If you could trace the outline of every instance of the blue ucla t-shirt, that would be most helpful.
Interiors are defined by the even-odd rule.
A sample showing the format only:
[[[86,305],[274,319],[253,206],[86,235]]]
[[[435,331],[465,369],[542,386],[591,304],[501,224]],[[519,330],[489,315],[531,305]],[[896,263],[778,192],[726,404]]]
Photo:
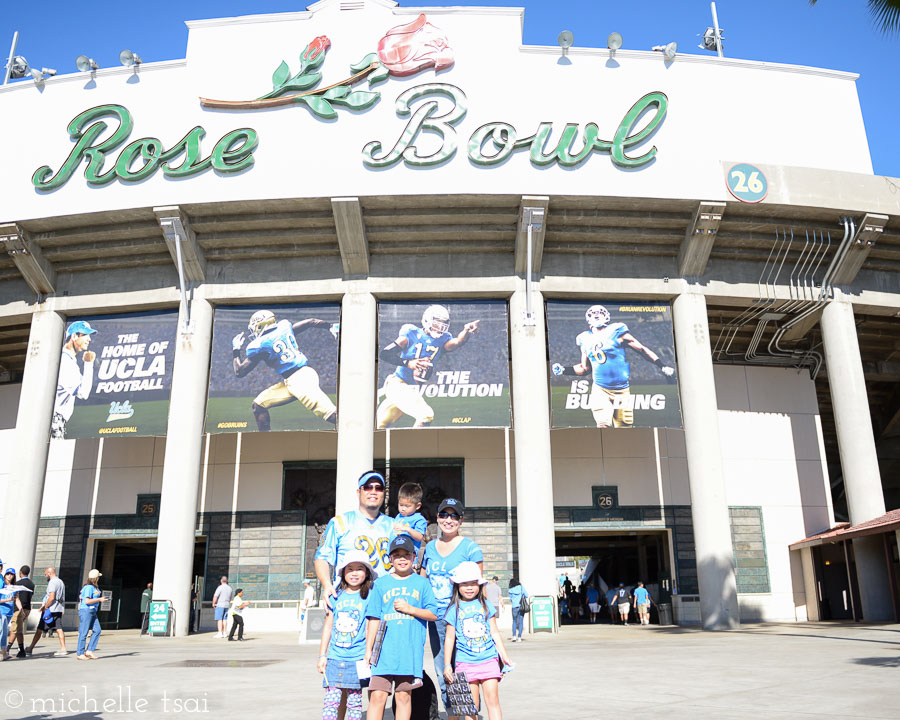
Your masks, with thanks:
[[[463,561],[483,562],[483,553],[479,545],[469,538],[463,537],[461,541],[449,555],[443,557],[437,550],[437,541],[430,542],[426,547],[423,559],[423,566],[425,570],[436,600],[441,611],[437,613],[439,618],[443,616],[443,612],[449,604],[452,595],[453,585],[451,575],[454,569]]]
[[[334,660],[345,661],[357,661],[365,657],[366,641],[367,600],[363,599],[359,592],[353,593],[344,591],[339,594],[334,603],[332,630],[331,637],[327,652],[327,657]]]
[[[12,617],[17,610],[15,601],[11,602],[12,603],[6,602],[0,603],[0,616],[7,617]],[[11,590],[7,587],[0,587],[0,600],[6,600],[12,597],[13,599],[17,595],[18,591]]]
[[[649,604],[649,594],[647,590],[643,587],[639,587],[634,590],[634,595],[636,604]]]
[[[100,603],[85,604],[85,600],[98,598],[102,596],[102,592],[98,588],[91,584],[86,584],[82,589],[80,595],[80,601],[78,607],[79,610],[86,610],[95,614],[99,611]]]
[[[427,531],[428,523],[425,517],[420,513],[416,512],[409,516],[398,515],[394,520],[395,524],[399,523],[410,527],[411,529],[424,535]],[[414,540],[415,550],[417,555],[421,545],[421,541]],[[398,534],[392,530],[389,540],[393,540]],[[408,533],[399,533],[403,535]]]
[[[489,602],[485,600],[486,610],[479,599],[468,601],[461,601],[458,606],[459,612],[455,603],[450,604],[445,615],[446,622],[455,628],[456,636],[456,662],[475,663],[481,663],[497,657],[498,652],[490,631],[489,619],[497,615],[496,608]]]
[[[425,578],[415,573],[402,578],[389,574],[377,579],[369,595],[367,617],[386,620],[387,626],[378,663],[372,667],[372,675],[408,675],[418,678],[422,678],[422,672],[425,642],[427,637],[427,622],[394,610],[394,600],[403,599],[413,606],[426,609],[438,615],[438,608],[430,585]]]

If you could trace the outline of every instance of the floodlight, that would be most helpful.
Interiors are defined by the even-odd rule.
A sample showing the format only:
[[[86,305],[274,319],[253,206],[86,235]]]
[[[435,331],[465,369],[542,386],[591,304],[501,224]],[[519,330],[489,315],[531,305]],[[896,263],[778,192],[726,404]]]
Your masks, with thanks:
[[[567,30],[563,30],[559,35],[557,40],[558,44],[564,51],[573,45],[574,40],[574,36],[572,32]]]
[[[607,48],[611,51],[615,51],[621,48],[623,42],[623,38],[621,34],[617,32],[612,32],[608,37],[607,44]]]
[[[121,64],[126,67],[137,66],[142,63],[142,58],[131,50],[125,49],[120,52],[119,59]]]
[[[716,35],[716,29],[712,27],[708,27],[703,34],[701,40],[701,44],[697,46],[701,49],[714,52],[718,52],[720,43],[723,44],[724,40],[724,29],[719,29],[719,37],[717,42]]]
[[[663,45],[653,46],[651,50],[662,52],[666,61],[673,61],[677,52],[677,42],[671,42],[664,46]]]
[[[42,85],[46,77],[53,76],[58,73],[55,69],[43,67],[39,70],[33,67],[30,72],[36,85]]]
[[[10,64],[9,77],[12,79],[16,79],[26,77],[29,73],[30,68],[26,59],[22,56],[14,56]]]
[[[83,72],[90,71],[92,72],[99,69],[99,65],[91,58],[85,55],[80,55],[76,60],[76,66],[78,70]]]

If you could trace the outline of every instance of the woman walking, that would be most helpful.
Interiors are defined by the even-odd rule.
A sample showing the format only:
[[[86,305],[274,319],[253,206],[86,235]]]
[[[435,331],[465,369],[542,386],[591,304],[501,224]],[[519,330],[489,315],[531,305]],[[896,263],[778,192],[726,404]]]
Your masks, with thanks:
[[[95,653],[101,632],[100,623],[97,616],[103,597],[98,585],[101,574],[98,570],[92,569],[88,575],[88,582],[81,590],[78,609],[79,613],[79,633],[77,647],[76,660],[98,659]],[[92,633],[89,642],[87,642],[88,633]]]
[[[529,597],[524,587],[520,583],[516,577],[511,577],[508,588],[508,594],[510,601],[512,612],[512,618],[513,632],[511,642],[521,642],[522,638],[524,623],[524,614],[521,609],[523,600],[527,601]]]

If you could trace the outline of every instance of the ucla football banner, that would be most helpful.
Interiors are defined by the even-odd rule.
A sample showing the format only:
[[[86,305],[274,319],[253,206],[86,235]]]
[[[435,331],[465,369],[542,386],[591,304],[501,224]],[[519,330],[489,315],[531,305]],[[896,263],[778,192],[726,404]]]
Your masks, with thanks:
[[[652,427],[682,427],[678,390],[671,308],[666,303],[587,301],[547,301],[547,310],[552,427],[590,427],[609,428]]]
[[[165,435],[167,427],[172,368],[174,363],[177,318],[177,312],[155,312],[136,314],[70,318],[66,325],[51,427],[51,439],[102,437],[121,435],[132,436]]]
[[[378,392],[376,418],[376,429],[427,427],[507,427],[510,423],[508,332],[507,306],[505,301],[460,301],[427,300],[407,302],[384,302],[379,304],[378,321]]]
[[[206,431],[210,433],[303,430],[335,430],[336,415],[340,305],[332,303],[220,307],[215,312],[206,424]]]

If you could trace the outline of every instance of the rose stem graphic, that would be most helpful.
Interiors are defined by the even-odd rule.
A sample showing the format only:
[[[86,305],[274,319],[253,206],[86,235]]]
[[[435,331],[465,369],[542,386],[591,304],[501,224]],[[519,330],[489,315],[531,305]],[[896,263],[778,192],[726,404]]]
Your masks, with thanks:
[[[344,80],[325,87],[297,94],[273,98],[244,101],[234,101],[200,98],[200,102],[203,107],[218,109],[255,109],[270,108],[288,105],[300,102],[300,97],[321,95],[330,89],[345,85],[353,85],[363,80],[381,65],[376,60],[372,64]]]

